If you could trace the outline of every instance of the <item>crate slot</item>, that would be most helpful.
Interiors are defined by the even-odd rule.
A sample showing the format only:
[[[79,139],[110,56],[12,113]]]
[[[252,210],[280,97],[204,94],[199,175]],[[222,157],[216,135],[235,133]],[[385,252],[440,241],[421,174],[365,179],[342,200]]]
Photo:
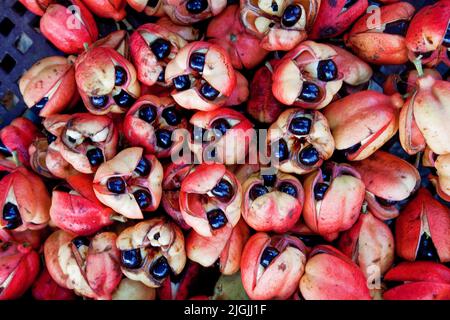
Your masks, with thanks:
[[[26,33],[22,32],[22,33],[17,39],[14,44],[18,51],[24,54],[30,49],[33,44],[33,41]]]
[[[17,13],[18,15],[23,16],[27,11],[26,7],[22,5],[18,0],[17,3],[16,1],[12,7],[13,11]]]
[[[5,54],[5,55],[1,61],[0,63],[0,67],[5,73],[9,74],[14,68],[16,64],[16,62],[13,57],[8,54]]]
[[[36,16],[32,18],[29,24],[29,26],[37,32],[40,33],[40,17],[38,16]]]
[[[9,35],[15,26],[15,25],[9,18],[5,17],[0,23],[0,33],[5,37]]]

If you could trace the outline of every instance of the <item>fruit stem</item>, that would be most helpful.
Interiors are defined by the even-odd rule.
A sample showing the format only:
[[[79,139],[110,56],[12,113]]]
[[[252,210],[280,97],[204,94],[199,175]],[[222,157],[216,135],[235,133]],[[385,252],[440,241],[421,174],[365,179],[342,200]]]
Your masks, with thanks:
[[[89,45],[86,41],[85,43],[83,43],[84,50],[87,51],[89,47]]]
[[[127,222],[127,218],[117,213],[113,213],[110,217],[110,220],[115,221],[117,221],[123,223]]]
[[[368,205],[367,201],[364,201],[361,208],[361,212],[362,214],[366,214],[368,210]]]
[[[416,155],[415,164],[414,163],[415,168],[417,168],[418,170],[419,167],[422,154],[422,152],[418,152]]]
[[[19,167],[22,165],[22,164],[19,159],[17,152],[18,151],[13,151],[11,152],[12,156],[12,159],[16,166]]]
[[[125,25],[127,31],[133,31],[134,29],[130,22],[128,20],[124,19],[120,21]]]
[[[422,57],[420,54],[420,56],[416,58],[413,62],[414,65],[418,73],[418,76],[421,77],[424,75],[422,64],[421,61]]]

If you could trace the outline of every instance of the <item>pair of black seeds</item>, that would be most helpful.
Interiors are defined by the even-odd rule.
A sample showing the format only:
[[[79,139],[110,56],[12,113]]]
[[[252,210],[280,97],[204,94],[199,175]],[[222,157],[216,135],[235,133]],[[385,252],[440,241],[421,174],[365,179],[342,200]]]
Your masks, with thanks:
[[[233,188],[230,182],[222,178],[210,192],[221,201],[229,201],[233,194]],[[219,208],[211,210],[206,213],[208,221],[212,229],[215,230],[220,228],[224,226],[228,221],[224,212]]]
[[[119,93],[112,98],[118,106],[127,108],[131,106],[137,100],[124,90],[122,88]],[[115,66],[115,86],[123,86],[128,79],[126,70],[120,66]],[[97,108],[102,108],[106,106],[110,98],[106,95],[102,96],[94,96],[90,97],[90,101],[93,106]]]
[[[139,249],[132,249],[130,250],[121,251],[121,262],[124,267],[130,269],[139,269],[142,265],[142,257]],[[170,272],[170,267],[167,260],[163,255],[151,264],[149,271],[150,273],[155,279],[160,280],[168,276]]]
[[[317,78],[322,81],[326,82],[336,80],[338,73],[337,67],[333,60],[329,59],[319,61],[317,69]],[[299,96],[300,99],[307,102],[315,102],[320,99],[321,93],[319,86],[314,83],[307,81],[305,81],[302,86],[302,90]]]
[[[162,118],[171,126],[175,126],[181,123],[182,117],[179,111],[174,107],[168,107],[163,110],[161,114]],[[156,107],[150,104],[146,104],[141,106],[138,113],[139,118],[144,121],[148,123],[152,123],[156,119],[157,115]]]
[[[107,180],[106,186],[108,190],[113,193],[117,194],[121,194],[125,192],[126,188],[126,184],[125,180],[121,177],[112,177]],[[151,196],[149,192],[145,190],[139,189],[134,192],[133,194],[140,208],[144,209],[151,205]],[[136,173],[141,176],[148,176],[151,170],[151,166],[149,162],[143,157],[138,163],[135,169]]]
[[[298,155],[298,159],[300,163],[306,166],[311,166],[317,163],[320,159],[320,155],[318,151],[311,145],[301,150]],[[287,160],[289,156],[289,152],[287,144],[283,138],[278,141],[278,148],[275,149],[274,156],[280,161]]]
[[[18,207],[14,204],[10,202],[8,202],[4,205],[3,210],[3,218],[6,222],[7,220],[7,225],[4,227],[9,230],[13,230],[17,228],[22,225],[22,221]]]
[[[257,198],[269,193],[269,191],[267,187],[261,184],[258,184],[254,186],[250,189],[249,195],[251,199],[251,200],[255,200]],[[283,182],[278,186],[278,190],[289,195],[293,197],[297,197],[297,189],[291,183],[287,182]]]

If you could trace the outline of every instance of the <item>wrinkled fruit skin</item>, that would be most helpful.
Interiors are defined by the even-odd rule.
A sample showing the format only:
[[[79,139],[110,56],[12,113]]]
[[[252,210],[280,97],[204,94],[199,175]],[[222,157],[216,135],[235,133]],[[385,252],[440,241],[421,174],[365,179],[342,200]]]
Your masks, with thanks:
[[[47,224],[49,220],[50,197],[44,184],[40,177],[23,167],[19,167],[0,180],[0,203],[3,213],[0,223],[0,227],[15,231],[38,230],[44,228]]]
[[[158,78],[162,72],[164,72],[167,63],[175,57],[181,48],[185,46],[187,43],[181,36],[173,32],[158,24],[148,23],[141,26],[134,31],[130,38],[130,51],[132,59],[137,70],[137,74],[139,81],[148,86],[154,85],[156,83],[164,85],[164,78],[158,82]],[[159,57],[152,51],[151,46],[161,40],[169,42],[170,48],[168,52],[166,52],[164,57]]]
[[[96,46],[86,51],[76,59],[75,66],[75,77],[78,90],[85,105],[89,112],[96,114],[119,113],[123,113],[127,111],[140,95],[140,86],[134,66],[120,54],[112,48],[107,46]],[[119,69],[124,78],[118,78],[117,73]]]
[[[153,95],[145,95],[140,97],[127,113],[124,120],[123,128],[123,132],[131,146],[136,146],[143,147],[146,152],[154,154],[159,158],[169,157],[176,148],[177,144],[172,142],[171,146],[161,145],[158,139],[158,133],[161,129],[165,132],[170,132],[171,141],[174,141],[174,131],[187,128],[187,121],[185,116],[174,100],[169,97],[160,97]],[[165,113],[173,111],[176,115],[176,120],[167,117]],[[146,118],[144,112],[149,108],[153,116],[149,119]]]
[[[238,222],[241,215],[242,189],[241,185],[234,175],[222,164],[211,164],[203,163],[197,167],[186,176],[182,182],[179,197],[180,208],[184,221],[198,233],[204,237],[210,237],[219,232],[221,228],[235,226]],[[212,213],[216,213],[217,221],[209,222],[209,216]],[[227,193],[223,196],[222,187],[227,187]]]
[[[399,211],[396,206],[397,202],[405,200],[409,197],[419,188],[421,180],[419,173],[415,167],[406,161],[389,153],[382,151],[377,151],[367,159],[353,163],[353,165],[359,172],[366,187],[366,201],[371,212],[379,219],[384,220],[395,218],[399,215]]]
[[[164,209],[177,223],[182,229],[187,230],[191,228],[184,220],[182,214],[180,210],[179,195],[183,179],[191,172],[194,167],[194,165],[190,163],[171,163],[164,167],[164,175],[162,183],[163,192],[161,202]]]
[[[392,232],[387,224],[377,218],[369,212],[361,214],[357,222],[348,230],[341,235],[338,246],[341,252],[358,264],[367,279],[374,273],[374,267],[379,268],[379,274],[384,275],[391,267],[394,260],[395,251],[394,248],[394,238]]]
[[[219,163],[228,164],[233,164],[244,163],[250,147],[254,138],[253,124],[241,113],[229,108],[220,108],[212,111],[200,111],[194,114],[190,119],[190,123],[197,128],[201,128],[205,130],[202,141],[195,141],[192,147],[193,151],[198,159],[203,159],[203,161],[207,161],[213,151],[214,155],[210,157]],[[221,130],[224,125],[226,129]]]
[[[54,115],[45,119],[43,124],[47,131],[56,136],[56,140],[49,145],[47,154],[46,163],[51,172],[58,171],[57,176],[64,175],[64,171],[71,169],[66,168],[68,163],[79,172],[87,174],[93,173],[99,164],[112,158],[116,153],[118,138],[118,131],[113,121],[110,117],[101,115],[95,115],[87,113],[77,113],[70,115]],[[102,151],[98,159],[94,162],[88,157],[89,151],[95,149]],[[62,157],[64,161],[60,161],[58,156]]]
[[[185,266],[186,262],[185,242],[183,234],[180,228],[175,224],[164,218],[154,218],[139,223],[126,229],[121,232],[117,239],[117,246],[121,252],[121,269],[125,276],[132,280],[139,281],[151,288],[157,288],[161,286],[171,271],[176,275],[180,274]],[[138,258],[131,261],[123,259],[126,255],[125,252],[133,252]],[[160,261],[165,261],[162,272],[156,267]]]
[[[418,262],[403,262],[394,267],[385,275],[384,280],[389,281],[403,282],[405,283],[395,287],[384,292],[383,297],[386,300],[450,300],[450,269],[441,264],[434,262],[416,261]]]
[[[434,85],[437,84],[436,88],[443,84],[445,86],[441,76],[435,69],[423,69],[424,76],[420,77],[416,71],[412,71],[408,74],[406,86],[406,92],[410,93],[402,107],[400,112],[399,123],[399,136],[402,147],[408,154],[413,155],[424,150],[426,146],[426,142],[425,138],[417,124],[415,117],[415,109],[417,104],[418,114],[422,119],[425,126],[431,121],[428,119],[424,120],[423,111],[426,109],[430,110],[434,117],[443,117],[444,120],[447,116],[445,110],[438,106],[445,103],[445,95],[442,90],[434,91]],[[438,121],[432,126],[437,125],[440,136],[445,133],[441,132],[443,124]],[[433,136],[437,133],[427,134],[428,139],[437,139]],[[398,79],[398,83],[397,88],[401,85],[402,79]],[[384,92],[391,90],[385,87]],[[396,90],[402,94],[406,93]]]
[[[368,62],[376,64],[401,64],[408,61],[408,52],[404,37],[407,30],[407,22],[412,18],[415,9],[412,5],[406,2],[399,2],[379,7],[380,13],[376,15],[371,11],[360,18],[353,26],[349,33],[344,36],[346,46],[352,49],[359,57]],[[384,26],[386,23],[388,27],[390,23],[395,25],[391,28],[385,28],[382,32],[379,26]],[[403,26],[399,27],[394,23],[401,23],[405,21]]]
[[[227,51],[230,57],[233,67],[237,69],[252,69],[264,60],[268,52],[259,46],[259,39],[253,35],[247,32],[240,19],[240,11],[238,5],[230,5],[221,14],[213,19],[209,24],[206,32],[206,36],[210,42],[218,44]]]
[[[231,275],[237,272],[240,267],[242,251],[249,237],[250,232],[248,226],[241,219],[235,227],[228,225],[218,230],[210,237],[205,237],[200,235],[194,231],[191,231],[186,240],[186,252],[189,259],[205,267],[209,267],[214,265],[218,260],[220,272],[225,275]]]
[[[31,286],[39,272],[40,264],[38,254],[29,246],[13,242],[4,241],[0,238],[0,300],[10,300],[20,298]]]
[[[74,59],[72,56],[68,58],[57,56],[44,58],[37,62],[23,74],[19,81],[19,88],[24,100],[25,104],[30,108],[37,111],[41,117],[46,117],[50,115],[58,113],[72,106],[79,100],[79,96],[76,85],[75,78]]]
[[[422,188],[414,199],[404,208],[396,221],[395,230],[396,249],[397,255],[406,260],[411,261],[418,259],[423,259],[423,245],[421,237],[425,234],[431,239],[427,240],[432,243],[436,251],[436,256],[430,256],[428,251],[425,253],[429,260],[437,259],[441,262],[446,262],[450,261],[450,237],[448,231],[450,227],[450,214],[449,209],[435,200],[427,190]]]
[[[83,2],[88,8],[92,12],[97,16],[104,18],[114,19],[115,21],[119,21],[125,18],[126,14],[125,9],[126,4],[126,0],[83,0]]]
[[[255,234],[248,240],[241,257],[241,275],[244,288],[249,297],[254,300],[276,299],[283,300],[287,299],[297,290],[299,281],[304,272],[306,260],[305,245],[297,238],[286,235],[278,235],[270,237],[267,233],[260,232]],[[279,253],[270,261],[264,259],[268,248],[274,249]],[[260,264],[264,260],[264,265]]]
[[[436,79],[432,75],[427,75],[417,79],[416,83],[417,89],[410,102],[413,114],[413,120],[426,143],[433,152],[439,155],[450,153],[450,133],[446,125],[450,117],[450,82]]]
[[[363,272],[358,267],[358,266],[338,250],[328,245],[318,245],[309,254],[304,273],[300,281],[300,291],[303,297],[307,300],[370,300],[370,295]]]
[[[163,169],[160,163],[155,156],[144,154],[142,148],[136,147],[121,150],[115,157],[108,161],[101,164],[94,176],[93,185],[94,193],[99,201],[125,217],[131,219],[143,219],[143,212],[150,212],[154,211],[158,208],[161,198],[162,189],[161,184],[163,176]],[[110,189],[109,184],[115,179],[120,181],[123,189],[118,191]],[[148,172],[141,174],[137,171],[142,161],[147,162]],[[145,193],[148,198],[145,204],[141,204],[137,196],[138,192]]]
[[[294,0],[285,0],[275,1],[276,6],[272,6],[270,2],[264,1],[240,0],[241,10],[241,19],[248,32],[253,34],[261,39],[260,46],[264,49],[270,51],[274,51],[278,50],[287,51],[293,48],[302,41],[306,39],[311,28],[316,18],[319,9],[320,1],[314,0],[310,1]],[[290,20],[287,26],[284,22],[283,16],[286,10],[290,5],[294,5],[299,14],[295,21]]]
[[[42,17],[40,21],[40,30],[45,37],[60,50],[67,54],[78,54],[83,52],[85,42],[89,45],[96,41],[98,37],[98,32],[95,20],[90,11],[84,5],[86,1],[74,0],[70,0],[70,6],[68,7],[57,3],[49,5]]]
[[[396,133],[398,129],[398,119],[399,109],[403,103],[401,96],[397,94],[390,96],[371,90],[365,90],[350,95],[330,104],[324,111],[324,115],[328,119],[329,125],[335,141],[337,151],[341,151],[348,160],[353,161],[362,160],[368,157],[378,149]]]
[[[2,151],[1,153],[8,159],[13,158],[13,151],[17,154],[18,161],[27,167],[31,166],[30,165],[30,156],[28,152],[28,148],[36,137],[40,136],[39,130],[31,121],[26,118],[20,117],[14,119],[11,123],[0,130],[0,141],[7,150],[4,155]]]
[[[32,289],[32,294],[34,299],[39,300],[73,300],[77,297],[72,290],[67,289],[60,286],[53,280],[45,266],[39,276],[34,283]]]
[[[262,123],[266,123],[270,124],[274,122],[285,108],[272,94],[272,75],[273,69],[272,65],[276,64],[277,60],[273,60],[267,63],[256,71],[250,85],[250,96],[247,105],[247,112],[256,120]]]
[[[316,19],[309,34],[308,33],[310,39],[316,39],[333,38],[343,33],[357,19],[365,12],[368,6],[368,1],[366,0],[349,1],[345,0],[338,0],[336,1],[320,1],[320,5]]]
[[[90,235],[109,225],[113,222],[110,218],[114,211],[102,205],[96,198],[92,185],[92,177],[81,174],[70,176],[67,181],[70,186],[69,190],[66,191],[55,188],[52,193],[50,215],[52,223],[61,229],[82,236]]]
[[[198,22],[219,14],[224,10],[227,4],[227,0],[207,0],[207,5],[205,9],[199,12],[190,12],[187,7],[189,0],[164,0],[163,5],[164,11],[175,24],[186,25],[190,25],[196,22]]]
[[[243,191],[243,207],[242,214],[243,218],[249,226],[257,231],[283,233],[288,231],[293,227],[300,217],[303,208],[304,198],[304,193],[303,188],[298,179],[291,175],[283,173],[280,170],[276,175],[275,181],[271,185],[265,186],[263,172],[258,172],[251,175],[242,185]],[[254,193],[259,188],[268,192],[255,198]],[[285,191],[285,186],[289,186],[294,189],[294,194],[290,194]]]
[[[417,57],[422,56],[422,63],[431,67],[436,65],[441,61],[450,66],[450,59],[448,55],[448,44],[447,34],[448,22],[450,18],[450,1],[444,0],[431,5],[423,7],[414,17],[411,22],[405,39],[410,61],[414,61]]]
[[[165,81],[168,86],[181,77],[188,77],[186,86],[179,89],[175,86],[171,93],[172,98],[183,108],[204,111],[214,110],[225,104],[227,100],[232,94],[237,82],[237,77],[232,65],[230,58],[224,49],[217,45],[201,41],[198,41],[190,43],[182,48],[174,59],[168,63],[165,72]],[[204,63],[195,69],[192,68],[190,61],[199,54],[204,56]],[[213,93],[207,98],[202,92],[202,88],[206,84],[213,88],[208,90]],[[201,84],[203,79],[205,84]]]
[[[349,165],[330,162],[324,165],[324,168],[320,168],[307,176],[304,182],[305,194],[305,203],[303,212],[303,216],[306,226],[315,233],[329,239],[335,239],[340,231],[348,230],[355,222],[359,216],[365,193],[365,187],[360,175],[356,170]],[[318,192],[321,186],[326,188],[324,195]],[[341,205],[336,206],[337,202]]]
[[[111,300],[112,294],[119,284],[122,277],[120,266],[120,253],[115,244],[117,236],[111,232],[105,232],[99,233],[91,239],[77,237],[60,229],[49,236],[44,245],[45,263],[52,279],[61,287],[73,290],[77,294],[90,298],[100,300]]]
[[[312,171],[321,166],[324,160],[329,159],[333,154],[335,143],[329,127],[328,120],[323,114],[318,111],[313,110],[311,111],[298,108],[285,110],[270,127],[267,139],[267,147],[272,153],[271,157],[274,166],[281,171],[288,173],[304,174]],[[291,132],[289,129],[291,125],[298,118],[306,118],[311,123],[309,127],[310,129],[303,132]],[[314,154],[309,157],[309,153]]]

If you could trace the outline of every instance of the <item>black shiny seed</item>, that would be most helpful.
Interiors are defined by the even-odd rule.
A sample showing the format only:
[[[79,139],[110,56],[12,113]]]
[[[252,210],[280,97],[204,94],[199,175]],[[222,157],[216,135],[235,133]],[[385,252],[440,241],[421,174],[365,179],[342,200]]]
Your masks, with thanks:
[[[220,93],[220,92],[215,89],[208,83],[204,83],[200,89],[200,92],[204,98],[211,101],[217,98]]]
[[[170,54],[171,48],[171,43],[168,41],[162,38],[158,38],[150,44],[150,48],[153,53],[157,59],[157,60],[161,60],[165,58]]]
[[[301,8],[297,5],[292,4],[288,6],[285,8],[282,18],[282,25],[286,27],[291,27],[295,25],[299,20],[301,18],[302,12]]]
[[[215,134],[218,135],[222,136],[226,134],[227,130],[231,128],[231,127],[228,121],[222,118],[216,120],[211,124],[211,128],[215,130]]]
[[[287,144],[285,140],[284,139],[280,139],[276,144],[279,146],[275,147],[274,157],[278,159],[279,161],[283,161],[289,158],[289,152]]]
[[[375,198],[379,204],[381,204],[383,206],[391,206],[396,205],[399,201],[392,200],[386,199],[376,196],[375,197]]]
[[[292,184],[287,182],[283,182],[278,186],[278,190],[282,192],[292,196],[293,197],[297,197],[297,189]]]
[[[354,153],[358,151],[358,150],[361,146],[361,143],[358,143],[346,149],[339,151],[346,157],[347,157]]]
[[[107,180],[107,188],[110,192],[118,194],[121,194],[125,192],[126,184],[124,180],[120,177],[112,177]]]
[[[319,99],[320,91],[319,87],[315,84],[310,82],[304,82],[303,85],[299,98],[307,102],[313,102],[318,100]]]
[[[174,107],[168,107],[163,110],[161,115],[167,123],[168,124],[172,126],[175,126],[181,123],[182,119],[182,117],[179,111]]]
[[[260,259],[260,265],[264,267],[265,268],[267,268],[274,259],[279,255],[279,251],[275,248],[271,247],[266,247],[263,252]]]
[[[148,0],[147,5],[148,6],[154,8],[156,8],[157,4],[158,6],[159,0]]]
[[[332,173],[328,168],[324,167],[321,171],[322,171],[322,179],[325,181],[329,181],[327,182],[331,181]]]
[[[250,190],[249,195],[251,200],[255,200],[255,199],[264,195],[268,193],[269,191],[266,187],[260,184],[256,184],[258,185],[254,185]]]
[[[50,144],[56,140],[57,138],[56,136],[51,133],[47,131],[45,131],[45,134],[47,139],[47,143]]]
[[[150,206],[151,204],[151,196],[149,192],[141,189],[134,192],[133,195],[138,204],[141,209],[144,209]]]
[[[22,220],[20,219],[16,219],[18,220],[12,220],[8,221],[7,225],[4,227],[9,230],[13,230],[16,229],[22,225]]]
[[[226,180],[225,179],[221,179],[211,191],[212,194],[218,198],[224,201],[227,201],[232,197],[233,193],[233,188],[231,184]]]
[[[191,85],[190,80],[188,75],[182,75],[173,79],[173,84],[176,90],[179,91],[183,91],[189,89]]]
[[[121,86],[125,84],[127,80],[127,73],[126,71],[123,67],[119,66],[115,66],[115,85],[117,86]]]
[[[0,154],[1,154],[8,157],[12,155],[8,148],[4,145],[4,144],[0,139]]]
[[[71,136],[67,136],[68,141],[73,144],[76,142],[76,139],[72,138]]]
[[[79,249],[83,246],[85,246],[89,247],[90,243],[89,239],[83,236],[78,236],[72,240],[72,242],[75,246],[78,250]]]
[[[93,107],[100,108],[102,108],[106,106],[108,102],[109,99],[108,96],[104,95],[105,96],[93,96],[89,98],[91,103]]]
[[[91,166],[97,166],[104,162],[104,157],[101,149],[99,148],[94,148],[96,149],[91,149],[87,151],[86,155],[88,159]]]
[[[136,100],[135,98],[134,98],[125,91],[122,89],[119,93],[113,97],[114,100],[119,107],[124,107],[128,108],[132,106]]]
[[[433,49],[432,51],[424,52],[420,52],[416,53],[416,56],[420,56],[423,58],[421,59],[426,59],[430,57],[432,57],[430,56],[434,53]]]
[[[270,187],[274,186],[274,185],[276,181],[277,177],[276,175],[262,175],[263,181],[264,181],[264,185]]]
[[[312,120],[306,117],[297,117],[293,119],[289,125],[289,131],[295,135],[305,135],[309,134],[311,128],[312,122]]]
[[[439,257],[436,249],[433,243],[432,238],[427,234],[425,233],[421,235],[419,246],[416,259],[419,260],[435,261],[439,261]]]
[[[168,130],[164,129],[160,129],[155,132],[157,146],[161,148],[166,149],[170,148],[172,144],[171,135],[172,137],[172,132]]]
[[[326,192],[329,186],[325,183],[317,183],[314,187],[314,196],[316,201],[318,201],[323,200]]]
[[[32,106],[32,109],[36,110],[40,110],[43,109],[49,100],[49,98],[47,97],[43,97],[42,99],[38,101],[35,105]]]
[[[302,164],[307,166],[311,166],[315,164],[319,161],[320,157],[319,152],[311,145],[301,150],[299,154],[299,160]]]
[[[157,81],[160,82],[165,82],[165,69],[163,69],[158,76]]]
[[[346,1],[341,12],[343,12],[347,10],[357,2],[359,0],[346,0]]]
[[[162,256],[155,261],[155,263],[154,261],[150,267],[150,273],[155,279],[160,280],[166,278],[170,273],[170,267],[168,263],[166,258]]]
[[[139,118],[140,119],[148,123],[149,123],[153,122],[156,118],[157,115],[156,108],[155,106],[149,104],[145,104],[139,108],[138,116]]]
[[[207,213],[207,218],[210,225],[213,230],[219,229],[220,228],[224,226],[228,221],[224,213],[221,209],[214,209],[208,212]]]
[[[121,263],[125,268],[132,269],[136,269],[142,266],[142,259],[140,251],[140,249],[132,249],[130,250],[121,251]]]
[[[189,64],[190,68],[198,72],[203,72],[203,70],[205,62],[205,53],[195,52],[190,56]]]
[[[274,1],[272,1],[271,7],[272,11],[277,12],[279,9],[278,4]]]
[[[20,219],[20,214],[17,206],[14,204],[10,202],[8,202],[4,205],[3,210],[3,219],[8,221]]]
[[[142,176],[148,176],[151,170],[151,166],[149,162],[146,158],[141,158],[136,167],[134,171],[139,175]]]
[[[318,78],[319,80],[327,82],[328,81],[332,81],[336,79],[338,74],[337,66],[336,65],[333,60],[329,59],[327,60],[321,60],[318,64],[317,70]]]
[[[399,20],[397,21],[391,22],[386,24],[383,32],[387,34],[400,35],[404,36],[406,33],[409,25],[409,21],[405,20]]]
[[[188,0],[186,3],[186,10],[190,13],[194,14],[198,14],[204,11],[208,8],[208,1],[206,0]]]

